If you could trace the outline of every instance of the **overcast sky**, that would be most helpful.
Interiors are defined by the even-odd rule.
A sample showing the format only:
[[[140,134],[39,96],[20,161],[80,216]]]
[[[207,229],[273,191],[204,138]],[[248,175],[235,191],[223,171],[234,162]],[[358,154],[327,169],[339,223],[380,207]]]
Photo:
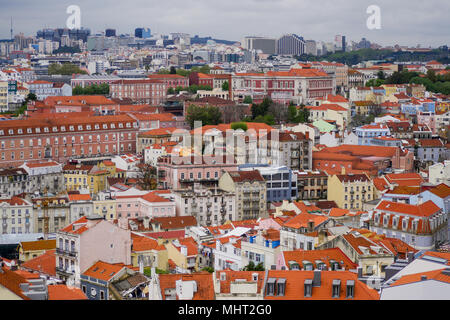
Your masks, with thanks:
[[[9,38],[10,18],[13,17],[14,34],[22,32],[26,35],[35,35],[36,31],[45,27],[65,27],[68,16],[65,9],[70,5],[78,5],[81,10],[81,27],[90,28],[92,33],[103,31],[107,28],[115,28],[117,32],[133,34],[136,27],[149,27],[154,33],[186,32],[192,35],[209,36],[215,38],[240,41],[245,35],[252,35],[278,37],[285,33],[295,33],[305,38],[330,42],[338,34],[346,35],[347,39],[358,41],[363,37],[382,45],[393,45],[397,44],[414,46],[420,44],[424,47],[450,44],[450,0],[444,0],[123,0],[119,1],[105,0],[0,0],[0,38]],[[378,5],[381,10],[381,30],[369,30],[365,24],[369,16],[365,11],[369,5]]]

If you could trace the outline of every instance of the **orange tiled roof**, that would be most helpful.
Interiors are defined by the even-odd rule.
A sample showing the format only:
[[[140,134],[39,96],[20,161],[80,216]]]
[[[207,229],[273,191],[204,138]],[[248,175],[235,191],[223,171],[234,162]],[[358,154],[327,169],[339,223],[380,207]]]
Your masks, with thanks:
[[[30,298],[24,295],[22,290],[20,286],[20,284],[29,283],[24,277],[17,273],[8,269],[8,268],[0,266],[1,270],[0,275],[0,285],[4,287],[8,290],[12,292],[21,298],[25,300],[31,300]]]
[[[217,271],[216,276],[220,281],[220,294],[230,294],[231,283],[243,280],[249,282],[255,282],[253,279],[253,275],[256,274],[258,275],[257,284],[257,292],[260,293],[263,286],[264,280],[265,271],[242,271],[224,270],[222,271]],[[222,277],[223,273],[226,276],[224,281]]]
[[[160,228],[166,230],[185,229],[183,228],[191,226],[195,226],[197,225],[197,221],[195,217],[193,216],[177,216],[175,217],[163,217],[153,218],[151,222],[152,223],[156,223],[160,224]]]
[[[108,281],[126,266],[122,263],[113,264],[101,261],[98,261],[95,263],[83,273],[83,275],[91,277],[97,279],[105,281]]]
[[[91,200],[91,196],[88,194],[69,194],[68,197],[69,197],[69,201],[87,201]]]
[[[32,251],[47,250],[56,249],[56,240],[39,240],[37,241],[21,242],[22,249],[25,251]]]
[[[76,287],[70,287],[66,285],[62,284],[57,284],[53,285],[49,285],[48,288],[48,300],[88,300],[88,299],[81,289],[80,289]]]
[[[450,187],[443,183],[431,189],[429,189],[429,193],[430,192],[441,198],[445,199],[446,197],[450,196]]]
[[[205,272],[200,273],[186,274],[160,274],[159,279],[162,298],[164,300],[166,300],[165,292],[169,289],[176,289],[176,280],[189,281],[196,281],[197,285],[197,290],[193,296],[193,300],[215,300],[214,286],[212,278],[212,274]],[[176,298],[179,299],[179,297]]]
[[[166,249],[163,245],[159,245],[157,241],[153,239],[146,237],[137,235],[133,233],[132,234],[132,247],[134,252],[148,251],[153,250],[161,251],[162,250],[166,250]]]
[[[351,211],[347,209],[333,208],[332,208],[329,213],[329,216],[332,217],[340,217],[348,215],[350,212]]]
[[[27,261],[20,266],[29,270],[37,271],[37,272],[52,276],[56,276],[56,258],[55,254],[56,250],[48,250],[43,254],[37,257]]]
[[[328,217],[324,216],[322,216],[306,213],[302,213],[298,215],[289,220],[285,223],[284,224],[285,227],[297,229],[302,228],[306,228],[308,227],[308,223],[309,221],[313,221],[315,226],[319,225],[328,220]]]
[[[448,284],[450,284],[450,276],[443,273],[445,269],[445,268],[431,271],[412,274],[405,275],[403,276],[399,279],[391,284],[390,283],[390,287],[409,284],[417,282],[420,282],[425,281],[421,278],[425,276],[427,280],[434,280],[447,283]]]
[[[303,262],[308,261],[315,264],[315,261],[319,260],[327,265],[328,269],[331,267],[330,260],[334,260],[334,261],[339,263],[340,267],[346,270],[355,269],[358,267],[358,264],[352,262],[348,256],[344,254],[341,249],[337,248],[329,248],[331,249],[315,250],[306,250],[284,251],[282,253],[284,256],[284,261],[289,269],[289,261],[294,261],[299,264],[300,269],[304,269]]]
[[[272,300],[347,300],[346,295],[346,281],[351,280],[355,282],[354,297],[352,300],[379,300],[379,295],[377,291],[368,287],[367,285],[357,279],[357,274],[349,271],[321,271],[321,283],[320,287],[312,287],[312,297],[305,297],[304,292],[305,288],[304,284],[305,280],[314,278],[314,271],[288,271],[268,270],[268,278],[282,278],[286,279],[286,287],[284,296],[268,296],[266,293],[263,299]],[[340,293],[339,298],[332,298],[332,282],[337,279],[341,281]]]

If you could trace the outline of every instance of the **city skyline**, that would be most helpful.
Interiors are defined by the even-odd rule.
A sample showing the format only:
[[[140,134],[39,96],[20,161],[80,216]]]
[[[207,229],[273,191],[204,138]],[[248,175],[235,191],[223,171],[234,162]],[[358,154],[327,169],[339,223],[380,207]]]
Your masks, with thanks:
[[[331,1],[265,0],[242,0],[234,6],[229,2],[223,3],[216,1],[207,3],[205,0],[189,1],[173,0],[158,4],[154,1],[132,0],[122,3],[97,4],[86,1],[41,1],[37,3],[26,1],[7,2],[0,0],[0,7],[4,10],[0,11],[0,38],[5,39],[10,37],[10,19],[13,18],[14,34],[36,35],[36,31],[45,28],[65,27],[66,21],[69,16],[66,12],[68,5],[78,5],[81,10],[81,27],[89,28],[93,34],[112,28],[116,29],[118,34],[133,34],[136,27],[150,27],[153,33],[166,34],[173,32],[185,32],[192,35],[209,36],[220,39],[239,41],[244,37],[249,35],[273,37],[277,38],[284,34],[294,33],[309,39],[332,42],[336,34],[346,35],[348,41],[358,41],[364,37],[383,46],[399,44],[409,46],[436,47],[448,44],[450,23],[445,16],[450,8],[450,4],[436,0],[424,2],[414,1],[397,1],[393,4],[386,0],[374,1],[348,1],[337,6]],[[372,4],[381,7],[381,29],[369,30],[365,24],[369,16],[365,10]],[[122,12],[127,12],[127,20],[122,17]]]

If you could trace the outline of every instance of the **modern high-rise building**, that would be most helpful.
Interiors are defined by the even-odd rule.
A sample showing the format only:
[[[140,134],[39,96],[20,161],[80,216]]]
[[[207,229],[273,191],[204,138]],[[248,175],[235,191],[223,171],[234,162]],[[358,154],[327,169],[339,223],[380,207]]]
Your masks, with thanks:
[[[248,36],[250,37],[245,37],[242,42],[242,44],[243,48],[249,50],[249,51],[254,50],[261,50],[263,53],[268,54],[275,54],[276,52],[276,39],[270,38],[260,37],[256,37]]]
[[[114,29],[106,29],[105,32],[105,36],[108,37],[115,37],[116,35],[116,30]]]
[[[305,40],[301,37],[295,34],[286,34],[288,35],[284,35],[277,40],[276,53],[282,55],[301,55],[305,53]]]
[[[370,48],[371,46],[371,45],[370,41],[366,40],[366,38],[362,38],[362,39],[358,44],[358,48],[361,49],[366,48]]]
[[[151,38],[151,32],[150,28],[136,28],[135,31],[135,37],[140,38],[145,38],[143,39]]]
[[[336,35],[335,38],[335,47],[337,51],[346,51],[346,36],[340,35]]]
[[[312,55],[316,55],[318,54],[318,50],[316,42],[313,40],[306,40],[305,43],[305,53],[308,54]]]
[[[90,34],[90,29],[83,29],[85,28],[78,29],[74,29],[70,30],[67,28],[58,28],[54,29],[45,29],[37,31],[36,37],[41,39],[55,41],[60,43],[63,36],[68,36],[72,40],[82,40],[83,42],[87,42],[87,39]]]

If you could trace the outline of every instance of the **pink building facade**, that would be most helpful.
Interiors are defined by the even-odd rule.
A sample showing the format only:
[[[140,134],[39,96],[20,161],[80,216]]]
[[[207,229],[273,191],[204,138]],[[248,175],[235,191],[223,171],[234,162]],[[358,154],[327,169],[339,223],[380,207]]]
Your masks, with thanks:
[[[158,172],[158,188],[163,189],[177,189],[188,188],[194,183],[200,183],[205,186],[212,186],[217,185],[220,177],[224,171],[235,171],[239,168],[236,163],[226,163],[226,157],[223,161],[214,163],[204,159],[208,157],[188,157],[188,159],[184,158],[180,163],[175,163],[170,156],[159,157],[157,166]]]

